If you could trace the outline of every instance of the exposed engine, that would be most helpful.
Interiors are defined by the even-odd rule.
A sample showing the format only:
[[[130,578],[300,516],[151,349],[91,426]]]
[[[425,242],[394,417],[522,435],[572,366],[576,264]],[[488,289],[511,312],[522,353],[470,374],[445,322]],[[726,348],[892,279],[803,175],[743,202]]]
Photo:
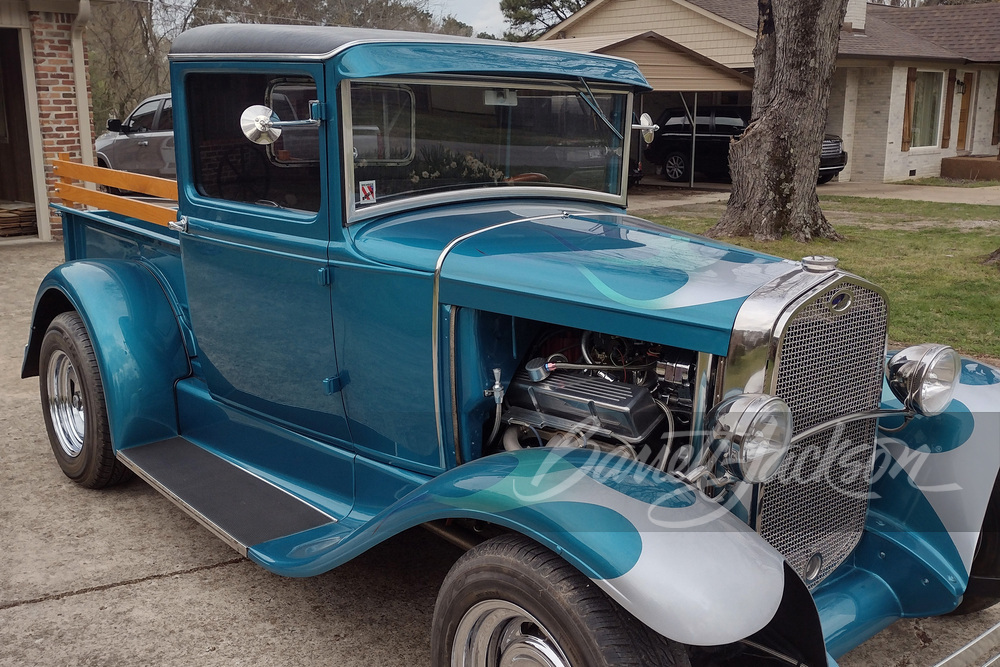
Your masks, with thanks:
[[[696,355],[691,351],[605,334],[568,329],[556,329],[548,332],[535,343],[507,389],[505,405],[500,421],[504,427],[502,437],[498,438],[498,427],[490,439],[495,447],[511,450],[540,446],[563,446],[595,448],[653,464],[662,469],[672,454],[687,452],[692,408],[692,379],[694,375]]]

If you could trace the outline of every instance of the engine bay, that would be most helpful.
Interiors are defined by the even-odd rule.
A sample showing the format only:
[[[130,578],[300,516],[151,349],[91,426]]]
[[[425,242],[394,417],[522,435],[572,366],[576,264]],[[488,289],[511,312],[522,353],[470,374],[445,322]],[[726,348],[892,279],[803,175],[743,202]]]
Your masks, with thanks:
[[[485,450],[490,453],[503,450],[512,451],[533,447],[574,447],[596,449],[646,463],[661,469],[684,467],[691,455],[692,382],[696,368],[697,353],[664,345],[592,331],[549,326],[534,338],[508,385],[489,436],[485,440]]]

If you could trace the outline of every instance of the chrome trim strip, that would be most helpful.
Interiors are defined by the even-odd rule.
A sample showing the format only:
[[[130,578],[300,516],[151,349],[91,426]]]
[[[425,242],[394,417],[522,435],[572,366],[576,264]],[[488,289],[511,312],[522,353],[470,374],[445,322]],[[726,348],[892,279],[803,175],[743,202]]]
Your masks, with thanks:
[[[791,439],[790,446],[793,446],[799,442],[818,433],[839,425],[872,418],[876,418],[886,416],[905,416],[914,414],[904,409],[878,409],[869,411],[855,413],[838,417],[806,429],[797,434]]]
[[[696,374],[692,384],[693,392],[692,396],[691,441],[701,448],[705,439],[700,436],[704,431],[706,414],[710,408],[709,401],[709,386],[711,374],[714,365],[713,360],[714,355],[698,351],[696,363]],[[704,451],[694,452],[693,461],[699,461],[703,463],[708,451],[706,447]]]
[[[734,393],[765,393],[765,388],[770,386],[770,378],[777,348],[776,332],[780,330],[777,325],[783,313],[791,314],[794,310],[793,306],[802,294],[819,287],[843,274],[839,272],[817,273],[806,271],[800,265],[785,274],[754,291],[741,306],[736,318],[727,356],[725,376],[722,381],[722,396]]]
[[[440,277],[445,259],[457,245],[480,234],[516,224],[547,219],[567,218],[574,214],[569,211],[564,211],[560,213],[515,219],[469,232],[454,239],[446,245],[438,257],[433,274],[431,336],[432,352],[432,382],[433,386],[438,445],[441,455],[443,468],[444,444],[443,436],[444,428],[442,421],[444,417],[441,408],[441,384],[439,362],[440,330]],[[579,211],[580,214],[586,214],[586,211]]]
[[[247,558],[247,545],[242,544],[202,514],[194,509],[157,480],[126,456],[126,451],[116,451],[116,457],[127,467],[166,498],[241,555]]]
[[[461,447],[460,426],[457,390],[457,370],[456,361],[457,353],[456,337],[457,315],[461,308],[451,306],[449,314],[449,331],[450,379],[452,403],[452,423],[456,465],[461,466],[463,462]]]

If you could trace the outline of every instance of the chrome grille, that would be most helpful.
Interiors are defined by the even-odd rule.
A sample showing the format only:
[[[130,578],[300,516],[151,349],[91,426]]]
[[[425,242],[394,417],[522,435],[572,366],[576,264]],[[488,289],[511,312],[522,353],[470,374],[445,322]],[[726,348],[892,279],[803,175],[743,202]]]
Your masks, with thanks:
[[[758,528],[761,535],[773,545],[799,574],[805,576],[814,555],[821,554],[821,565],[808,585],[816,585],[848,557],[862,535],[867,506],[876,427],[874,418],[824,430],[797,444],[789,453],[775,478],[766,484],[762,492]],[[776,372],[775,393],[786,401],[791,408],[796,433],[833,418],[877,408],[881,394],[888,310],[881,294],[854,283],[837,283],[798,309],[789,320],[779,346]],[[849,299],[852,305],[838,313],[833,306]]]
[[[842,152],[842,142],[837,140],[824,140],[822,144],[821,157],[834,157],[839,156]]]

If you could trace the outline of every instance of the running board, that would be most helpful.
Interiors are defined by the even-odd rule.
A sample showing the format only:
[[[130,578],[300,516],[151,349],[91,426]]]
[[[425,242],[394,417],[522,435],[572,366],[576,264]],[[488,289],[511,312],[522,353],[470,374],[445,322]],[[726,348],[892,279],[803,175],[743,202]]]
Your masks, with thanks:
[[[119,451],[115,454],[127,467],[245,557],[248,547],[337,521],[287,492],[181,437],[169,439]]]

